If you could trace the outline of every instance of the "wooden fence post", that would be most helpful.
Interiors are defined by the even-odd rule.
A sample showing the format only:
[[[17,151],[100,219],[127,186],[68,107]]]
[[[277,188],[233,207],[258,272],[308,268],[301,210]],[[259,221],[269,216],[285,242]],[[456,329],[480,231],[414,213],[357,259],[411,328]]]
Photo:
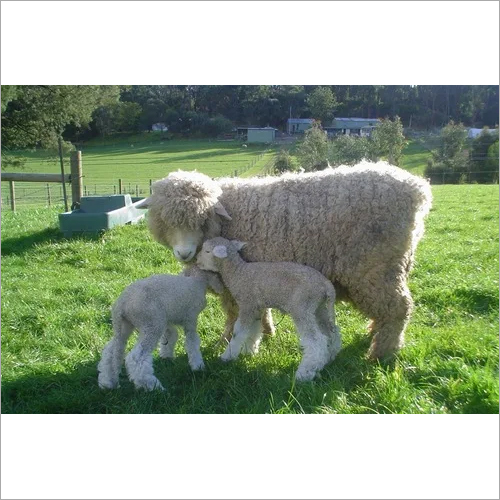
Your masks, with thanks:
[[[51,204],[51,199],[50,184],[48,183],[46,184],[47,190],[47,197],[48,205],[50,208]]]
[[[82,175],[82,160],[81,151],[72,151],[70,158],[71,177],[72,199],[72,206],[75,206],[81,202],[81,198],[83,194]]]
[[[121,194],[122,194],[123,189],[122,180],[123,179],[118,179],[118,193]]]
[[[149,183],[149,193],[151,196],[152,192],[152,181],[150,178]]]
[[[11,200],[11,207],[12,211],[14,211],[16,210],[15,199],[15,188],[14,181],[9,181],[10,194]]]

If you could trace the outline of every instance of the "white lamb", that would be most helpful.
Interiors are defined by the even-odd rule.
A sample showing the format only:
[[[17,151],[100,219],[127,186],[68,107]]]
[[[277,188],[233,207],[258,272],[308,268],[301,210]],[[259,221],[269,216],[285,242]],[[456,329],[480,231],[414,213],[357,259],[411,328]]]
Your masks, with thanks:
[[[165,390],[154,374],[152,354],[160,339],[160,358],[173,358],[175,345],[178,338],[177,326],[183,326],[186,338],[186,348],[189,364],[193,370],[200,370],[205,367],[200,349],[200,339],[196,331],[198,315],[206,305],[207,287],[217,293],[222,293],[223,286],[217,274],[201,270],[194,266],[177,275],[160,274],[136,281],[127,287],[115,302],[112,308],[112,318],[114,335],[104,348],[98,368],[98,383],[101,388],[113,389],[119,386],[119,376],[124,357],[127,341],[135,328],[140,332],[137,343],[127,356],[125,360],[126,369],[130,380],[134,383],[135,387],[147,390],[159,389]]]
[[[245,244],[236,240],[230,241],[221,236],[205,241],[198,255],[197,264],[202,269],[219,272],[223,282],[239,305],[239,315],[234,328],[234,335],[221,357],[223,361],[236,359],[240,352],[253,353],[257,351],[262,336],[261,319],[263,312],[266,308],[276,308],[291,315],[295,324],[303,350],[303,357],[296,373],[296,379],[300,381],[309,381],[330,361],[334,359],[341,347],[340,329],[335,325],[334,312],[335,291],[331,282],[320,273],[312,268],[292,262],[245,262],[238,253]]]

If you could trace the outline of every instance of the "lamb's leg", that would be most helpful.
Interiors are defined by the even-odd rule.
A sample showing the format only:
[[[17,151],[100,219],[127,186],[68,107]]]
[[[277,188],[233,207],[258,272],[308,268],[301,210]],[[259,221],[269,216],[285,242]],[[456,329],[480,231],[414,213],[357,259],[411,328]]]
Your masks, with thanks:
[[[221,355],[220,359],[224,361],[232,360],[237,358],[244,344],[260,335],[261,321],[261,314],[252,314],[248,315],[242,312],[235,324],[235,333],[223,354]]]
[[[124,357],[125,350],[127,341],[134,329],[133,325],[117,314],[113,319],[114,336],[106,345],[103,350],[101,359],[98,365],[98,383],[100,388],[107,389],[113,389],[119,387],[119,376]]]
[[[160,339],[160,357],[166,359],[174,359],[175,355],[174,351],[176,343],[178,339],[178,332],[177,328],[173,325],[168,325],[164,333]]]
[[[232,338],[237,318],[238,318],[239,310],[237,303],[226,288],[221,297],[221,304],[223,309],[226,314],[226,321],[223,333],[221,336],[220,342],[227,344]],[[262,330],[265,335],[274,335],[275,331],[275,327],[273,322],[272,311],[271,309],[264,309],[261,320],[262,326],[261,325]]]
[[[323,334],[327,336],[328,340],[330,357],[328,361],[333,361],[341,349],[341,339],[340,330],[335,323],[335,314],[333,305],[328,302],[330,301],[325,301],[317,308],[315,314],[317,322]]]
[[[405,275],[400,275],[397,280],[385,281],[384,278],[378,279],[368,278],[364,287],[351,293],[351,298],[360,309],[372,319],[371,328],[373,335],[368,355],[372,359],[386,358],[396,353],[404,344],[404,332],[409,320],[413,306],[411,295],[406,283]]]
[[[262,330],[265,335],[267,335],[271,336],[275,334],[275,327],[273,322],[272,311],[271,309],[265,309],[262,316]]]
[[[294,322],[299,335],[301,345],[303,349],[303,355],[302,360],[296,372],[296,381],[309,381],[326,365],[330,358],[329,344],[329,340],[328,336],[324,335],[316,321],[314,310],[312,311],[303,313],[299,315],[293,315]]]
[[[137,344],[126,357],[125,362],[129,378],[137,388],[142,388],[149,391],[156,389],[164,390],[163,386],[154,374],[152,353],[158,343],[158,341],[164,331],[163,327],[149,325],[140,329],[140,335]]]
[[[186,339],[186,349],[189,363],[192,370],[203,370],[205,366],[203,360],[200,348],[200,338],[197,332],[197,315],[193,318],[187,319],[184,324],[184,328]]]

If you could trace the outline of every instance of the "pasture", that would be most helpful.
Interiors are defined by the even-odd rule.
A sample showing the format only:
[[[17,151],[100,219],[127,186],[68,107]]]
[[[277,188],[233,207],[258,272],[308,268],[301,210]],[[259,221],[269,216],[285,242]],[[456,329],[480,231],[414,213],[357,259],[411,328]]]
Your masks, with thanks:
[[[155,357],[155,373],[167,389],[166,393],[136,391],[122,372],[122,388],[109,392],[98,389],[96,368],[102,348],[112,334],[109,307],[127,284],[154,273],[177,272],[181,269],[170,251],[153,241],[145,224],[119,227],[96,236],[65,238],[58,231],[57,215],[63,207],[25,208],[15,213],[2,210],[2,412],[11,413],[499,413],[498,262],[499,186],[489,185],[433,186],[434,206],[426,222],[426,233],[418,249],[410,283],[416,308],[406,334],[406,346],[392,363],[372,363],[364,358],[369,342],[366,332],[366,319],[346,303],[337,305],[338,320],[343,336],[343,349],[335,361],[323,370],[320,377],[310,383],[296,384],[292,378],[300,359],[299,345],[290,320],[276,312],[277,336],[265,339],[258,354],[225,365],[218,358],[223,348],[217,344],[224,320],[217,300],[212,295],[198,325],[207,369],[203,373],[191,373],[180,336],[177,359],[167,362]],[[126,155],[116,151],[115,160],[150,158],[148,176],[161,178],[170,169],[193,167],[204,159],[215,168],[210,151],[180,154],[165,162],[160,153],[135,151]],[[254,151],[238,152],[221,144],[219,158],[236,155],[244,163]],[[123,163],[120,171],[139,175],[137,164],[128,166]]]

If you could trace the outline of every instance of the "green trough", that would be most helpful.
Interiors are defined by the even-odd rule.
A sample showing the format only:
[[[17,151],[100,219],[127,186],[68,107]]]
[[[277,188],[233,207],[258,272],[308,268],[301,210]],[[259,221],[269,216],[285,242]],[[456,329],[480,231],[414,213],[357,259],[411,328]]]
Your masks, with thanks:
[[[122,194],[120,195],[98,196],[86,196],[81,198],[80,207],[70,212],[60,213],[59,218],[60,229],[66,238],[77,232],[94,233],[111,228],[118,225],[134,224],[144,218],[146,210],[137,208],[136,207],[142,199],[136,198],[132,199],[129,194]]]

